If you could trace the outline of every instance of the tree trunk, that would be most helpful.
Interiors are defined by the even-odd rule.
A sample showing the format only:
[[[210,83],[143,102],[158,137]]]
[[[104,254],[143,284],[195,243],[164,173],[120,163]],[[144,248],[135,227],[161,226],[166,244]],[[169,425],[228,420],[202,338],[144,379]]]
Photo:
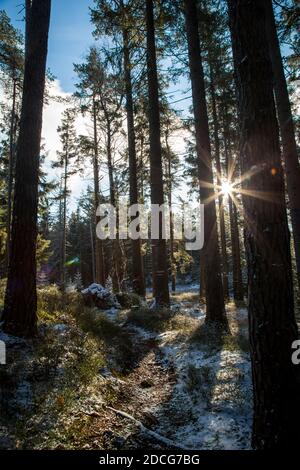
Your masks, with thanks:
[[[96,272],[96,265],[95,267],[96,258],[94,246],[94,228],[92,223],[90,220],[90,237],[91,251],[92,265],[92,269],[93,281],[94,283],[96,279],[97,281]]]
[[[203,302],[205,301],[205,272],[203,258],[202,253],[200,253],[199,262],[200,260],[200,290],[199,288],[200,301]]]
[[[62,210],[63,208],[62,221],[62,249],[61,256],[62,260],[61,283],[61,288],[63,292],[65,292],[66,286],[66,248],[67,238],[66,234],[67,216],[67,190],[68,168],[68,160],[69,158],[67,149],[67,153],[64,157],[64,171],[63,182],[64,180],[63,187],[63,205]],[[68,142],[67,145],[68,147]]]
[[[97,108],[95,98],[93,95],[93,120],[94,142],[94,157],[93,161],[94,181],[94,199],[95,223],[96,227],[98,222],[98,218],[96,215],[97,209],[100,203],[99,165],[98,137],[97,126]],[[103,242],[96,235],[95,242],[94,256],[95,276],[95,281],[105,287],[104,265],[103,246]]]
[[[63,230],[63,203],[62,199],[63,189],[63,177],[62,175],[60,179],[59,200],[59,233],[58,246],[58,250],[59,264],[58,262],[59,268],[58,278],[61,282],[62,276],[63,265],[62,262],[62,250]]]
[[[122,265],[123,251],[120,242],[118,230],[117,229],[116,238],[111,244],[112,248],[111,252],[112,266],[112,274],[111,272],[113,288],[114,292],[121,292],[122,274]],[[111,131],[111,123],[109,119],[107,119],[107,157],[109,178],[110,192],[110,204],[116,209],[117,215],[117,221],[118,219],[118,214],[117,199],[115,183],[114,174],[113,162],[112,158]]]
[[[153,0],[146,0],[147,45],[147,67],[149,106],[150,153],[150,169],[151,191],[151,203],[161,205],[164,203],[162,162],[162,156],[160,136],[161,135],[158,87],[158,83],[156,57],[155,32],[154,25],[153,4]],[[159,226],[159,238],[156,240],[152,240],[152,271],[154,290],[154,294],[157,305],[169,305],[170,301],[169,295],[168,280],[167,258],[166,241],[163,237],[162,231],[163,223],[163,217],[161,214]]]
[[[209,65],[210,71],[210,90],[212,107],[213,123],[213,129],[215,149],[215,155],[217,175],[218,191],[219,192],[222,185],[222,174],[220,156],[219,128],[219,122],[217,112],[215,89],[214,75],[212,65]],[[218,197],[219,207],[219,215],[220,227],[221,245],[222,261],[222,265],[224,297],[227,299],[229,298],[228,277],[228,260],[226,244],[226,235],[225,222],[224,209],[223,196],[221,192]]]
[[[132,91],[131,66],[130,57],[128,32],[126,28],[124,28],[123,33],[124,69],[126,92],[127,131],[128,139],[129,169],[130,202],[130,205],[138,204],[137,166],[134,120],[134,113]],[[144,298],[146,294],[145,288],[143,262],[140,239],[131,240],[132,270],[133,280],[132,278],[133,289],[137,294]]]
[[[237,210],[236,206],[230,196],[228,201],[229,207],[230,226],[232,246],[232,255],[233,277],[233,297],[236,302],[243,301],[244,297],[244,293],[242,273],[241,266],[241,258],[240,241],[238,223]]]
[[[287,189],[293,234],[295,255],[297,270],[298,284],[300,289],[300,169],[292,113],[281,54],[272,4],[272,0],[265,0],[267,36],[274,80],[274,87],[281,137],[286,178]]]
[[[170,254],[171,276],[171,283],[172,293],[176,293],[176,268],[174,254],[174,216],[172,208],[173,199],[172,194],[172,172],[171,151],[168,139],[168,131],[166,131],[165,137],[167,153],[167,166],[168,194],[169,212],[170,222]]]
[[[228,203],[229,209],[230,231],[231,240],[232,258],[233,293],[234,300],[238,302],[244,300],[244,291],[242,274],[241,263],[241,259],[240,240],[238,224],[237,209],[233,199],[229,194]],[[231,181],[235,181],[235,175],[230,143],[227,139],[229,135],[228,123],[227,120],[228,116],[225,112],[224,123],[224,149],[227,175],[227,179],[231,179]]]
[[[51,0],[32,0],[32,2],[26,2],[27,11],[25,64],[22,105],[19,140],[16,156],[16,170],[14,200],[12,223],[10,260],[4,310],[4,328],[6,332],[16,335],[25,336],[31,336],[36,332],[37,320],[36,265],[37,218],[38,196],[38,179],[43,105],[49,24],[50,18]]]
[[[206,310],[206,321],[216,321],[227,324],[225,312],[219,250],[215,198],[212,169],[210,140],[208,122],[204,78],[201,56],[199,35],[198,28],[198,20],[197,9],[195,0],[185,0],[185,12],[189,59],[190,73],[192,86],[193,104],[195,121],[196,143],[198,162],[198,173],[200,185],[200,195],[201,203],[204,204],[204,243],[202,260],[204,264],[205,276]]]
[[[246,226],[245,231],[249,289],[249,329],[252,365],[254,400],[254,414],[252,443],[254,448],[259,449],[290,448],[298,446],[300,379],[299,366],[293,365],[291,358],[291,345],[298,337],[297,327],[294,316],[292,278],[288,224],[285,205],[284,183],[280,152],[279,137],[273,93],[272,74],[266,37],[264,6],[262,0],[228,0],[229,11],[239,106],[239,118],[241,125],[241,157],[242,175],[250,171],[248,179],[244,179],[242,192]],[[254,175],[253,168],[259,169]]]
[[[16,91],[17,83],[16,79],[13,79],[13,92],[12,105],[10,125],[10,134],[9,139],[10,147],[9,152],[8,191],[7,217],[6,230],[7,237],[6,244],[6,271],[8,272],[10,253],[11,229],[12,202],[13,182],[14,175],[15,155],[15,137],[16,103]]]
[[[111,124],[109,119],[107,119],[107,139],[106,148],[107,154],[108,174],[109,178],[110,198],[110,203],[112,206],[116,208],[116,194],[114,176],[114,172],[112,156],[112,147],[111,140],[112,142],[111,129]]]
[[[144,188],[144,178],[145,180],[144,173],[144,137],[142,134],[140,141],[140,151],[138,168],[139,170],[139,179],[138,177],[139,182],[138,186],[139,188],[140,198],[143,205],[145,201]]]

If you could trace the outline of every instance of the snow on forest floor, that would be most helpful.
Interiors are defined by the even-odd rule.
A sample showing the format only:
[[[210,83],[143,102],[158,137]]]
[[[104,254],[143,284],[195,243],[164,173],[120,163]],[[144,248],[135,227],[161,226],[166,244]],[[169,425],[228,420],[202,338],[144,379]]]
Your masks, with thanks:
[[[247,312],[245,308],[238,308],[232,303],[226,305],[231,334],[204,325],[204,312],[198,304],[198,286],[190,288],[183,287],[172,298],[171,311],[156,312],[145,307],[122,310],[113,308],[105,311],[75,307],[81,311],[61,314],[42,326],[42,340],[36,344],[27,341],[25,348],[21,340],[8,338],[12,345],[10,353],[16,360],[14,366],[2,373],[5,385],[1,393],[2,406],[4,401],[8,415],[0,421],[0,448],[117,449],[148,448],[164,449],[174,447],[190,449],[249,449],[250,445],[252,399],[250,363],[247,334]]]
[[[229,336],[217,338],[219,332],[213,332],[211,338],[205,338],[207,333],[203,325],[204,311],[194,306],[190,306],[188,294],[185,300],[173,304],[173,310],[194,320],[192,328],[193,341],[183,337],[182,332],[172,329],[156,334],[152,334],[151,338],[156,340],[161,362],[167,368],[172,368],[176,381],[166,403],[157,407],[150,407],[151,413],[155,415],[159,424],[155,429],[160,434],[190,449],[250,449],[250,442],[252,407],[251,367],[247,344],[247,309],[236,310],[232,305],[228,308],[230,325],[237,340],[231,341]],[[144,338],[149,338],[149,331],[140,327],[135,331]]]
[[[167,433],[168,437],[182,443],[188,448],[197,449],[242,449],[249,448],[249,444],[251,424],[251,397],[250,364],[247,355],[239,351],[220,351],[211,355],[203,351],[180,348],[163,342],[161,346],[167,361],[173,362],[177,377],[177,382],[172,392],[171,400],[164,409],[158,432]],[[162,334],[162,340],[168,342],[168,334]]]

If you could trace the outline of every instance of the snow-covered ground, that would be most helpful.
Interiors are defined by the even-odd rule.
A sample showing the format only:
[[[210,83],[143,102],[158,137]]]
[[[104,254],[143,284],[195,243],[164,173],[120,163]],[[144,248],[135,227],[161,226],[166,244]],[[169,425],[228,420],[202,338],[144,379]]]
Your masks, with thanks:
[[[135,331],[144,339],[151,337],[157,340],[161,356],[161,360],[165,367],[173,367],[176,378],[176,382],[173,387],[169,402],[152,409],[149,404],[149,410],[157,417],[159,424],[154,431],[189,449],[251,449],[250,442],[252,418],[252,400],[251,367],[249,353],[239,349],[224,349],[212,352],[198,345],[183,342],[177,339],[176,331],[168,331],[155,335],[135,326]],[[201,321],[205,316],[201,309],[195,307],[186,307],[184,303],[175,305],[172,309],[179,310],[183,314]],[[247,313],[246,309],[241,309],[235,313],[235,320],[243,326],[246,321]]]
[[[173,389],[171,400],[163,411],[158,411],[160,425],[157,431],[191,449],[245,449],[250,448],[251,418],[252,412],[251,399],[251,367],[249,358],[247,354],[239,351],[224,351],[208,356],[204,351],[186,348],[177,344],[168,343],[167,334],[163,334],[162,341],[160,347],[166,362],[173,365],[177,378],[177,382]],[[174,425],[174,419],[178,415],[177,425]]]
[[[126,313],[113,306],[106,310],[92,309],[96,315],[100,313],[107,316],[110,321],[118,323],[132,338],[140,346],[149,342],[153,342],[152,354],[157,362],[150,375],[156,374],[155,367],[159,366],[166,374],[172,376],[172,380],[158,385],[163,392],[161,401],[153,399],[155,393],[160,395],[158,388],[136,389],[134,393],[146,394],[147,398],[139,410],[132,406],[132,413],[148,413],[155,418],[155,425],[151,426],[152,430],[184,448],[197,450],[214,449],[251,449],[250,442],[252,414],[251,364],[247,348],[239,347],[239,341],[225,343],[218,347],[198,341],[191,341],[189,327],[196,329],[202,325],[205,313],[195,302],[194,292],[198,292],[199,286],[183,286],[179,286],[178,296],[173,298],[172,310],[174,314],[174,319],[185,317],[188,325],[187,331],[176,328],[176,320],[166,330],[157,332],[148,330],[128,321]],[[0,329],[0,339],[8,345],[13,354],[26,356],[26,368],[22,370],[16,369],[15,374],[18,378],[18,387],[15,391],[15,396],[10,401],[14,414],[21,413],[24,407],[28,410],[31,405],[31,376],[39,362],[33,364],[33,351],[31,343],[3,334]],[[238,333],[247,342],[247,310],[242,308],[238,309],[231,305],[228,309],[229,324],[235,336]],[[59,323],[46,327],[52,329],[58,344],[68,344],[63,361],[80,349],[75,345],[74,350],[70,351],[72,328],[64,323],[62,317]],[[109,363],[99,373],[99,380],[111,381],[114,387],[119,388],[121,380],[113,377]],[[82,395],[78,412],[87,409],[92,413],[103,405],[95,399],[89,401]],[[9,442],[13,436],[4,425],[0,425],[0,447],[6,448],[15,446]],[[94,285],[92,295],[98,295],[99,287]],[[129,379],[127,387],[136,387]],[[60,368],[66,370],[63,363]]]

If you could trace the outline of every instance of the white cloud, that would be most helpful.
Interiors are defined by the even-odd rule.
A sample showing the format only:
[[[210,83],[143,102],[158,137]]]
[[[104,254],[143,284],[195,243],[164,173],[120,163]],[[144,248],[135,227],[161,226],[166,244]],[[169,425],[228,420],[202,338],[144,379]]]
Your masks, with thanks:
[[[69,105],[65,102],[61,102],[56,98],[66,99],[70,98],[71,94],[63,91],[60,84],[59,80],[54,80],[50,85],[48,92],[50,98],[48,104],[45,105],[43,113],[43,125],[42,136],[47,156],[45,162],[45,168],[49,179],[58,179],[60,174],[58,170],[51,167],[51,165],[57,158],[57,151],[61,151],[61,143],[57,129],[61,123],[62,115],[64,111]],[[89,180],[77,173],[70,178],[69,185],[72,193],[69,206],[70,210],[75,209],[76,205],[76,200],[80,195],[83,190],[87,187]],[[76,120],[75,127],[77,134],[87,135],[90,123],[88,117],[83,117],[79,114]]]
[[[66,99],[71,97],[71,93],[65,92],[62,88],[59,80],[54,80],[51,84],[48,92],[50,96],[49,103],[44,107],[42,136],[47,156],[45,162],[45,169],[48,174],[48,178],[58,180],[60,175],[60,171],[51,167],[51,163],[57,159],[57,151],[61,151],[61,143],[57,129],[61,123],[62,115],[64,111],[69,105],[65,102],[61,102],[54,98],[58,98]],[[83,190],[87,189],[88,184],[93,185],[93,174],[90,160],[84,164],[84,175],[78,172],[69,179],[69,188],[71,191],[71,195],[68,206],[69,211],[75,210],[77,206],[77,200]],[[189,137],[190,133],[185,129],[181,128],[173,132],[170,137],[170,145],[174,152],[178,154],[182,163],[184,162],[184,156],[186,149],[185,138]],[[92,123],[88,115],[84,117],[79,113],[76,120],[75,127],[77,135],[92,135]],[[100,177],[102,176],[101,186],[105,194],[107,194],[109,185],[108,181],[106,164],[103,160],[100,170]],[[178,195],[186,197],[188,190],[188,183],[183,180],[180,186],[175,192],[174,197],[176,201]],[[127,144],[125,137],[120,137],[121,141],[118,151],[122,151]],[[126,127],[124,120],[124,131]]]

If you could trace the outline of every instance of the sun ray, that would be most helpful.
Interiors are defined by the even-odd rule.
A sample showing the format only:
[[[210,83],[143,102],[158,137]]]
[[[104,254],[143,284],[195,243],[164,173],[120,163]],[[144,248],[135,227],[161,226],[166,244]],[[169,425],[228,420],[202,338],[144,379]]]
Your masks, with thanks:
[[[215,193],[214,193],[209,197],[205,200],[204,199],[203,204],[208,204],[212,202],[212,201],[217,199],[222,193],[220,190],[219,192]]]
[[[259,173],[264,169],[263,165],[258,166],[256,165],[254,166],[242,175],[241,175],[240,179],[240,183],[241,183],[246,180],[251,178],[253,176]]]
[[[211,183],[204,180],[200,180],[199,183],[200,187],[214,189],[215,186],[213,186],[215,185]]]
[[[228,173],[227,177],[228,181],[232,181],[233,177],[234,174],[236,169],[237,163],[237,158],[235,157],[236,158],[231,158],[228,167]]]
[[[255,198],[269,202],[278,203],[280,202],[280,199],[276,193],[268,192],[261,190],[255,190],[240,188],[239,192],[243,195],[246,196],[250,197]]]

